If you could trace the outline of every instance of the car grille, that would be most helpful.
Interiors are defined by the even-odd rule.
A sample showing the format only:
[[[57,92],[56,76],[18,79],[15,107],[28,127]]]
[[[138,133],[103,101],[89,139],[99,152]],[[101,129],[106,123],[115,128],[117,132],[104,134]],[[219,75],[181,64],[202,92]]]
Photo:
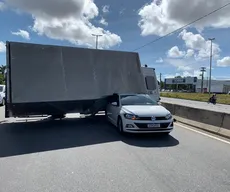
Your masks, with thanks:
[[[150,121],[152,120],[152,117],[139,117],[139,120],[143,120]],[[164,117],[155,117],[155,120],[167,120],[169,119],[165,119],[167,118],[163,116]]]
[[[135,125],[139,128],[148,128],[148,124],[144,123],[135,123]],[[160,126],[160,128],[166,128],[171,124],[169,123],[161,123]],[[172,125],[173,127],[173,122]],[[152,128],[151,127],[151,129],[152,129]]]

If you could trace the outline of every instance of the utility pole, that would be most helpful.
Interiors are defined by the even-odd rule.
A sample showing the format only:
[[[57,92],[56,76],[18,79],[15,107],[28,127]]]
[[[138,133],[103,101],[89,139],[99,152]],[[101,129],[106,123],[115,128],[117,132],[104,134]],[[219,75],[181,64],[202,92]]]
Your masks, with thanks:
[[[211,40],[210,54],[210,68],[209,81],[209,96],[211,93],[211,78],[212,72],[211,74],[212,66],[212,54],[213,56],[212,49],[212,44],[215,39],[216,38],[209,38],[210,42]]]
[[[201,70],[200,71],[202,72],[201,77],[202,75],[201,86],[201,93],[205,92],[203,90],[203,88],[204,76],[204,72],[206,72],[206,68],[205,67],[201,67]]]
[[[162,89],[162,85],[161,87],[162,82],[161,78],[162,76],[161,72],[160,75],[160,92]]]
[[[96,37],[96,49],[98,49],[98,37],[101,37],[103,35],[92,34],[92,36]]]

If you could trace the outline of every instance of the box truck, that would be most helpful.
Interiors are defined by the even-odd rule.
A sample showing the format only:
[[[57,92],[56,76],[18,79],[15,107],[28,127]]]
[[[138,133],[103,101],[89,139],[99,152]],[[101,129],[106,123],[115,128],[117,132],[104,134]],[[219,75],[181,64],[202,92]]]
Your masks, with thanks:
[[[145,67],[141,67],[138,53],[117,51],[91,49],[83,48],[47,45],[13,42],[6,42],[6,58],[7,62],[6,79],[6,94],[5,117],[26,117],[46,115],[50,115],[57,118],[62,117],[67,113],[71,113],[94,114],[104,109],[107,103],[107,97],[115,93],[134,93],[151,94],[155,99],[159,100],[159,95],[156,77],[154,69],[148,69]]]

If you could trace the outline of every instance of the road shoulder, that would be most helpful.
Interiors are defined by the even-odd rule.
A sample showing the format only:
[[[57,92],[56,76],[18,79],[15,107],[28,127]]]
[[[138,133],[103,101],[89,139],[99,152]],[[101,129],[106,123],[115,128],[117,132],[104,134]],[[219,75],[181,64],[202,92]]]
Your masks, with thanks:
[[[174,116],[174,118],[175,118],[177,122],[182,123],[182,124],[190,126],[190,128],[198,129],[204,131],[220,136],[225,138],[230,139],[230,130],[224,129],[220,127],[213,126],[208,124],[206,124],[199,122],[183,118],[178,116]]]

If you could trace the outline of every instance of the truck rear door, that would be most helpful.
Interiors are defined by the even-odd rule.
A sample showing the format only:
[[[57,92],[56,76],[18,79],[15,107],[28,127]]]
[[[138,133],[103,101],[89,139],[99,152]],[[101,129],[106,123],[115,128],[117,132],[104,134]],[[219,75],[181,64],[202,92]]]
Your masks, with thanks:
[[[159,101],[160,96],[159,91],[159,87],[158,82],[156,76],[155,69],[153,68],[146,67],[142,67],[142,71],[144,78],[147,91],[151,98],[156,101]]]

